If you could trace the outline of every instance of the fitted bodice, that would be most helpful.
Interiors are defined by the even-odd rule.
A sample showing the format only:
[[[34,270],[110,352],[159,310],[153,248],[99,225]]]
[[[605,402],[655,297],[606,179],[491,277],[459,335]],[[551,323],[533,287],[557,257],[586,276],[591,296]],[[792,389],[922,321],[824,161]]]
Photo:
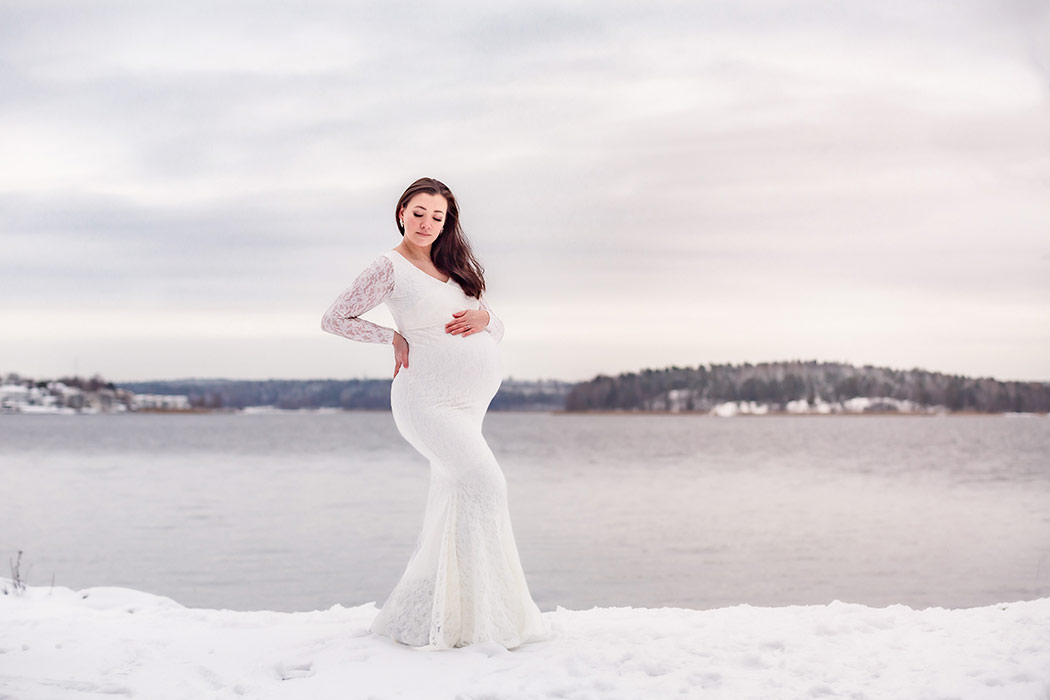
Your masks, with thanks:
[[[384,253],[395,267],[393,292],[385,302],[393,317],[399,331],[411,345],[428,344],[456,337],[445,332],[445,325],[453,319],[452,313],[466,309],[481,309],[479,300],[466,294],[458,283],[450,276],[445,283],[418,268],[396,251],[391,250]]]

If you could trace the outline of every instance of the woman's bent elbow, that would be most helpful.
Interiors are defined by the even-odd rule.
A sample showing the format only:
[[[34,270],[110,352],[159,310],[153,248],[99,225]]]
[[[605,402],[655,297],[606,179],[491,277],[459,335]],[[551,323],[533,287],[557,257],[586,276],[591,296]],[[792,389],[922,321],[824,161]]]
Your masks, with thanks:
[[[334,333],[334,330],[330,320],[332,320],[330,315],[326,313],[321,320],[320,326],[323,331],[330,333]]]

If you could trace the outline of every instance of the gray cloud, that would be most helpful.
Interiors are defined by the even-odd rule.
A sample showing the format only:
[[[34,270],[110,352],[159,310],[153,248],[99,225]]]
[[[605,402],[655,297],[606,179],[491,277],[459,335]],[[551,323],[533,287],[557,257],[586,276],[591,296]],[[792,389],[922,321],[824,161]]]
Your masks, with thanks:
[[[1045,45],[1032,28],[1046,13],[1041,3],[975,2],[948,8],[935,3],[528,3],[507,8],[468,2],[426,6],[409,3],[6,3],[0,10],[0,197],[0,310],[65,308],[187,310],[221,319],[261,307],[312,319],[376,252],[397,244],[391,209],[403,186],[423,173],[448,180],[464,205],[464,224],[490,272],[491,291],[524,334],[508,351],[516,376],[559,373],[542,351],[586,322],[591,344],[579,350],[604,371],[654,365],[670,356],[687,363],[789,353],[851,352],[870,362],[872,343],[894,344],[885,361],[908,362],[908,326],[896,311],[905,298],[916,311],[969,304],[971,316],[947,314],[939,337],[914,337],[913,356],[939,360],[945,370],[1050,377],[1039,335],[1019,332],[1015,353],[991,342],[958,365],[952,341],[980,327],[1001,335],[1048,318],[1045,229],[1050,220]],[[851,327],[860,308],[869,320],[864,341],[852,346],[820,337],[780,343],[755,331],[789,317],[801,328]],[[0,363],[26,372],[46,341],[20,319],[24,345],[0,353]],[[644,342],[626,342],[618,311],[629,307],[652,336],[679,349],[646,352]],[[171,355],[159,349],[145,365],[106,367],[112,376],[170,376]],[[272,374],[309,377],[297,354],[274,352]],[[588,376],[585,364],[565,364],[564,375]],[[316,373],[333,375],[341,366],[329,357]]]

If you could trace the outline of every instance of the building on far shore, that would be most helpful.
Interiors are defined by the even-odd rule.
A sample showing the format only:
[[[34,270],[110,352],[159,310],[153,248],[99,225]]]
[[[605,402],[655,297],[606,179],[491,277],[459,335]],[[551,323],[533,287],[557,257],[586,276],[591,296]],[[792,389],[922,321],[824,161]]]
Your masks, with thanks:
[[[176,411],[188,411],[192,409],[188,395],[180,395],[142,394],[134,394],[131,402],[132,410],[153,410]]]
[[[184,395],[168,395],[136,394],[126,389],[117,387],[97,376],[90,379],[84,379],[77,377],[51,381],[36,381],[11,372],[0,379],[0,413],[72,414],[83,413],[121,413],[140,410],[158,410],[187,411],[191,410],[189,397]]]

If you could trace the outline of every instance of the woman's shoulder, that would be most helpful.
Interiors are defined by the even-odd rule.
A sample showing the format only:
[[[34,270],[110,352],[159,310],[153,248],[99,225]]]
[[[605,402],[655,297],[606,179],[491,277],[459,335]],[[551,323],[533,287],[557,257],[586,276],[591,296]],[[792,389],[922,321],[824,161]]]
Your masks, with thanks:
[[[379,251],[373,255],[368,265],[369,268],[388,269],[393,267],[392,263],[396,261],[397,253],[391,250],[382,250],[384,251]]]
[[[395,249],[386,249],[381,251],[380,251],[376,257],[376,261],[388,261],[392,263],[400,262],[401,256]]]
[[[392,285],[395,277],[395,268],[390,259],[382,253],[378,253],[369,259],[361,257],[363,265],[360,268],[359,278],[372,283],[378,283],[386,285]]]

